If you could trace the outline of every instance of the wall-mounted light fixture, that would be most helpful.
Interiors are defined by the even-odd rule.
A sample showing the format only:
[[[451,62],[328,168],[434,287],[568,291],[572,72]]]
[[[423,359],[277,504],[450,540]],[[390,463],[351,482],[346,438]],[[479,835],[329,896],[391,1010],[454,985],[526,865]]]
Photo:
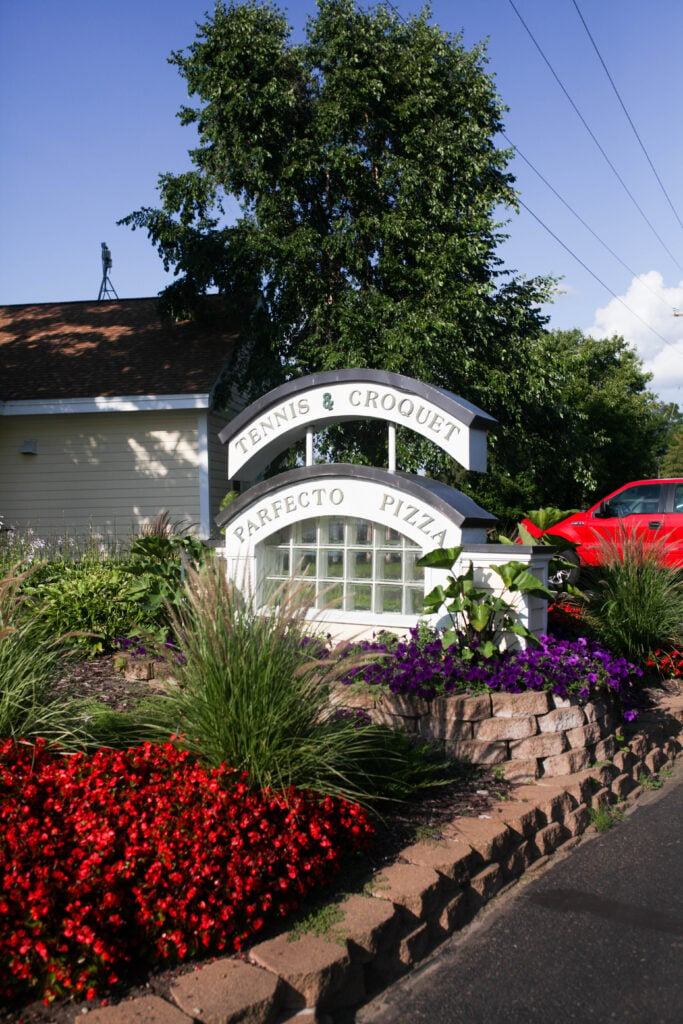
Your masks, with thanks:
[[[23,441],[20,450],[20,454],[25,454],[38,455],[38,439],[28,439]]]

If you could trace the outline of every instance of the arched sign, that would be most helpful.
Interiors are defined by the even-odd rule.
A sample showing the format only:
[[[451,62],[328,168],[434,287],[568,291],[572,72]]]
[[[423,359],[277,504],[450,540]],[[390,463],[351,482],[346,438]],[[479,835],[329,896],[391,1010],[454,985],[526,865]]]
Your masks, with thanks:
[[[309,430],[344,421],[375,419],[407,427],[434,442],[466,469],[486,471],[487,432],[496,424],[493,418],[465,400],[445,390],[391,372],[363,369],[344,369],[315,374],[289,382],[273,390],[252,404],[229,423],[218,435],[228,450],[228,479],[254,480],[277,455],[305,436]]]
[[[463,494],[435,481],[383,469],[343,464],[297,468],[254,486],[229,506],[219,520],[225,531],[225,554],[229,576],[264,600],[292,576],[307,580],[314,608],[339,622],[411,624],[423,611],[426,588],[432,590],[435,573],[418,565],[421,555],[438,547],[482,543],[495,519]]]
[[[279,530],[301,520],[326,516],[362,517],[394,529],[407,536],[425,550],[460,544],[464,538],[471,543],[480,543],[486,540],[486,530],[495,524],[496,518],[463,493],[431,479],[404,473],[391,473],[385,469],[347,464],[325,464],[291,470],[252,487],[220,514],[216,521],[225,532],[227,550],[240,555]]]
[[[424,614],[424,595],[447,577],[446,571],[419,565],[422,554],[440,547],[463,547],[462,559],[477,562],[477,584],[488,588],[492,562],[509,561],[509,547],[485,543],[496,518],[463,493],[427,477],[395,471],[395,425],[402,424],[432,441],[467,469],[485,471],[487,434],[494,424],[493,418],[454,394],[394,373],[363,369],[346,369],[297,379],[270,392],[240,413],[219,435],[228,450],[228,478],[249,485],[215,520],[225,535],[224,555],[230,577],[265,603],[293,576],[311,597],[312,607],[336,633],[344,629],[403,628],[415,624]],[[333,423],[372,419],[388,422],[388,468],[313,462],[312,436],[317,429]],[[307,440],[307,465],[252,484],[277,455],[305,436]],[[545,604],[539,610],[530,606],[524,612],[526,625],[538,632],[545,628]],[[537,550],[517,548],[514,555],[531,566]],[[534,570],[547,577],[547,552]]]

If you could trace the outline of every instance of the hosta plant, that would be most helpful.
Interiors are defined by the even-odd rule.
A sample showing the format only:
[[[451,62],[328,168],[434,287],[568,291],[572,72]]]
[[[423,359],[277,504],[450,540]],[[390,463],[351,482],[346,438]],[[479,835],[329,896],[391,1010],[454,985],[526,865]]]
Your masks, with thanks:
[[[54,562],[25,584],[24,590],[28,598],[28,606],[44,639],[48,640],[62,636],[70,647],[84,656],[91,656],[112,650],[117,637],[152,625],[153,619],[149,615],[145,617],[134,595],[130,576],[125,573],[123,563],[116,560],[101,560],[86,558],[75,562],[68,561]]]
[[[507,633],[532,640],[532,634],[521,622],[514,606],[507,598],[476,585],[472,561],[465,571],[455,574],[454,569],[462,553],[462,546],[430,551],[417,562],[419,566],[449,570],[446,585],[437,585],[425,598],[424,612],[432,615],[445,612],[451,624],[442,633],[443,648],[458,647],[466,659],[475,646],[479,656],[491,656],[499,650]],[[522,563],[512,560],[504,564],[489,566],[499,577],[509,593],[523,593],[549,600],[554,595]]]

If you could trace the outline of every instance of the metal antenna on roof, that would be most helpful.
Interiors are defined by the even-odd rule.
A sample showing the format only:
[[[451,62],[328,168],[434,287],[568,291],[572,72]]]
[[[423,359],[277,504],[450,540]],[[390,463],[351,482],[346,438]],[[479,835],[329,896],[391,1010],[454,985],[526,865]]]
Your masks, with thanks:
[[[114,289],[109,277],[109,272],[112,266],[112,260],[110,251],[106,243],[101,243],[102,259],[102,267],[103,275],[98,296],[98,301],[101,301],[112,298],[118,299],[118,296]]]

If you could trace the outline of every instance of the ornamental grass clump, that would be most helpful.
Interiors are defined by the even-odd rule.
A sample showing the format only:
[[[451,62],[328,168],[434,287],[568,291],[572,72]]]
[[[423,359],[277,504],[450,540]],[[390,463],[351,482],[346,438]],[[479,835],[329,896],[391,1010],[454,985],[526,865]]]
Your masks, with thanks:
[[[659,649],[673,650],[683,642],[683,568],[667,566],[670,545],[666,538],[645,541],[633,531],[623,528],[614,540],[604,539],[600,544],[599,567],[592,570],[586,588],[585,620],[593,635],[609,649],[642,666],[646,666]]]
[[[178,742],[214,768],[224,763],[247,773],[253,787],[285,790],[291,786],[344,797],[370,805],[383,798],[403,799],[422,787],[453,779],[453,768],[407,740],[403,735],[354,715],[341,714],[329,697],[349,663],[316,632],[316,623],[307,617],[307,581],[288,581],[263,608],[259,608],[228,579],[221,559],[210,559],[201,568],[187,567],[185,599],[170,611],[173,642],[185,657],[180,663],[169,648],[158,649],[172,664],[172,677],[164,694],[147,705],[151,725],[159,736],[178,735]],[[354,652],[351,664],[366,661],[364,652]]]
[[[65,647],[63,642],[53,639],[49,641],[43,636],[41,624],[29,610],[24,590],[35,568],[22,569],[16,565],[0,579],[0,738],[19,738],[30,739],[40,737],[74,748],[85,743],[85,724],[81,722],[78,701],[66,699],[58,702],[52,699],[51,686],[63,663]]]

